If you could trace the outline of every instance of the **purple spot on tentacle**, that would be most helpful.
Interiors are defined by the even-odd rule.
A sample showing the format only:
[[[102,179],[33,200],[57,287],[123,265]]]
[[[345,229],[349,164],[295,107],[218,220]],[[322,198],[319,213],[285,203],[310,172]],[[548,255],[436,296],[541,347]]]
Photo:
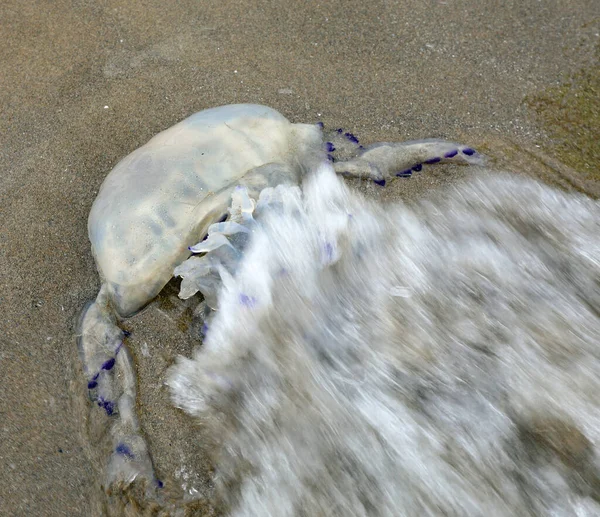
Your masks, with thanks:
[[[205,337],[209,329],[208,325],[205,323],[203,323],[201,330],[201,334]]]
[[[327,242],[324,246],[325,256],[326,260],[329,262],[333,260],[333,247],[331,243]]]
[[[358,138],[356,136],[349,132],[346,132],[344,136],[351,142],[358,144],[359,142]]]
[[[324,129],[324,123],[321,121],[317,122],[316,124],[320,129]]]
[[[88,383],[88,389],[93,389],[97,387],[98,383],[97,382],[98,377],[99,379],[100,372],[97,372]]]
[[[281,268],[278,273],[279,278],[280,277],[283,276],[287,276],[288,274],[288,270],[285,268]]]
[[[115,452],[128,458],[133,458],[134,456],[130,448],[125,444],[121,443],[115,448]]]
[[[156,482],[157,487],[160,489],[162,489],[164,487],[164,483],[160,480],[157,479]]]
[[[343,129],[342,128],[338,128],[337,130],[336,128],[336,132],[340,134],[343,133]]]
[[[427,160],[426,159],[424,163],[429,165],[437,163],[441,161],[441,158],[439,157],[434,157],[434,158]]]
[[[115,358],[111,358],[109,359],[103,363],[101,369],[109,371],[110,370],[114,367],[115,363]]]
[[[328,153],[327,157],[329,161],[334,162],[335,162],[335,160],[333,156],[329,154]]]
[[[127,330],[124,330],[122,331],[124,336],[126,337],[130,337],[131,336],[131,332]]]
[[[471,156],[475,154],[475,150],[471,148],[464,148],[466,149],[462,149],[462,153],[468,156]]]
[[[412,176],[412,171],[413,170],[409,169],[396,173],[397,178],[398,177],[408,177]]]
[[[386,185],[386,180],[384,179],[380,179],[382,180],[373,180],[377,185],[384,186]]]
[[[335,151],[335,146],[330,142],[326,142],[325,145],[326,151],[329,153]]]
[[[114,402],[106,400],[101,397],[98,400],[98,406],[103,408],[104,409],[108,416],[112,416],[114,412],[115,406]]]
[[[423,167],[422,164],[418,164],[412,167],[412,171],[416,172],[420,172],[421,171]]]
[[[247,295],[243,293],[241,293],[239,298],[241,304],[247,306],[245,307],[253,308],[256,304],[257,301],[256,298]]]
[[[455,157],[458,153],[458,151],[457,150],[453,150],[444,154],[444,158],[451,158]]]

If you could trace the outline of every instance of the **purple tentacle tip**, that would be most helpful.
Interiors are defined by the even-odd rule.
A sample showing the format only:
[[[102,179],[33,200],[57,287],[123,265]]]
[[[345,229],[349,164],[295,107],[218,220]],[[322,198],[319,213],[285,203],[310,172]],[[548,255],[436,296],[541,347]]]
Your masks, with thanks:
[[[131,332],[127,330],[123,330],[123,334],[125,337],[129,337],[131,336]]]
[[[356,136],[349,132],[346,132],[344,136],[351,142],[358,144],[359,142],[358,138]]]
[[[98,406],[103,408],[108,416],[112,416],[114,412],[115,408],[115,406],[114,402],[103,399],[104,398],[99,398],[98,402]]]
[[[105,370],[109,371],[110,370],[114,367],[115,363],[115,358],[110,358],[109,360],[105,361],[102,365],[102,369]]]
[[[441,161],[441,158],[439,157],[434,157],[434,158],[427,160],[426,159],[424,163],[429,165],[437,163]]]
[[[125,444],[121,443],[115,448],[115,452],[128,458],[133,458],[134,456],[130,448]]]
[[[320,129],[324,129],[324,123],[321,121],[320,121],[316,124]]]
[[[329,153],[335,151],[335,146],[330,142],[326,142],[325,145],[326,151]]]
[[[240,303],[245,306],[251,308],[255,306],[257,301],[256,298],[247,295],[243,293],[241,294],[240,295]]]
[[[412,167],[412,171],[416,172],[420,172],[421,171],[423,167],[422,164],[418,164]]]
[[[458,153],[458,151],[457,150],[453,150],[444,154],[444,158],[451,158],[455,157]]]
[[[88,389],[91,389],[89,390],[96,388],[98,384],[97,380],[99,377],[100,373],[99,372],[94,375],[94,376],[88,383]]]
[[[115,408],[115,406],[114,402],[110,401],[105,401],[103,405],[104,409],[108,416],[112,416],[114,412]]]
[[[164,487],[164,483],[160,480],[157,479],[156,482],[157,487],[160,489],[162,489]]]
[[[470,156],[474,155],[476,151],[474,149],[470,148],[466,148],[462,150],[462,153],[468,156]]]
[[[373,180],[377,185],[384,186],[386,185],[386,180],[384,179],[380,179],[382,180]]]
[[[330,154],[328,154],[327,157],[329,161],[333,162],[335,161],[334,157]]]

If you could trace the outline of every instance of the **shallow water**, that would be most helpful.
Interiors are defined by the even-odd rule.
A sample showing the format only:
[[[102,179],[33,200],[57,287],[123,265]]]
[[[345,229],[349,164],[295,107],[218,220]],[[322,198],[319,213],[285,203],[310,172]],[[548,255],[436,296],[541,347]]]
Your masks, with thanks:
[[[600,408],[596,399],[600,386],[600,205],[584,196],[562,193],[529,180],[506,176],[489,176],[449,189],[419,204],[381,206],[350,192],[327,166],[310,176],[303,189],[278,188],[273,205],[261,217],[236,277],[227,277],[204,342],[191,359],[181,359],[166,373],[173,402],[194,418],[188,441],[192,451],[199,443],[207,456],[195,468],[208,474],[204,461],[212,462],[216,490],[203,491],[211,506],[232,515],[486,515],[600,515],[600,465],[596,451],[600,438]]]
[[[98,508],[103,514],[163,515],[413,515],[598,515],[598,411],[596,399],[600,366],[596,346],[600,339],[599,240],[599,205],[584,196],[563,193],[515,176],[485,176],[447,189],[417,203],[384,205],[364,200],[326,169],[309,178],[303,190],[280,188],[260,218],[237,276],[228,280],[201,348],[201,299],[177,300],[177,282],[171,283],[148,310],[125,323],[140,379],[146,379],[138,403],[142,425],[163,488],[149,495],[138,482],[126,488],[112,486]],[[111,449],[110,437],[93,434],[104,426],[87,420],[88,453],[103,480],[105,460]],[[177,354],[194,358],[169,369]],[[188,414],[172,406],[171,396]],[[155,336],[171,335],[168,344]]]

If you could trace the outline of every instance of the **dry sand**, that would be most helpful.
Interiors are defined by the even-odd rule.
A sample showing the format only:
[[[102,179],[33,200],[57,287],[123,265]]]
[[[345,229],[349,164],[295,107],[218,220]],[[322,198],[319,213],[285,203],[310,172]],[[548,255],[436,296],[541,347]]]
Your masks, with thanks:
[[[86,220],[92,201],[106,173],[121,158],[159,132],[193,112],[212,106],[237,102],[263,103],[278,109],[292,120],[349,128],[366,142],[443,136],[482,148],[504,167],[527,170],[545,180],[598,195],[598,183],[550,157],[555,143],[537,122],[524,99],[558,85],[582,67],[590,67],[600,31],[600,5],[597,0],[512,0],[435,0],[300,2],[250,1],[221,2],[53,1],[22,2],[4,0],[0,6],[2,50],[0,60],[0,407],[0,515],[96,515],[102,512],[97,463],[90,460],[75,347],[74,322],[84,303],[94,297],[100,285],[87,241]],[[161,383],[175,353],[189,354],[195,343],[189,333],[191,306],[187,308],[169,291],[128,326],[134,333],[129,343],[139,363],[142,422],[154,454],[157,471],[175,491],[183,475],[179,470],[183,464],[196,465],[195,482],[203,491],[201,448],[193,441],[193,429],[181,413],[167,407],[167,393]],[[386,189],[362,183],[361,190],[382,199],[412,198],[469,174],[465,168],[430,169],[409,180],[398,180]]]

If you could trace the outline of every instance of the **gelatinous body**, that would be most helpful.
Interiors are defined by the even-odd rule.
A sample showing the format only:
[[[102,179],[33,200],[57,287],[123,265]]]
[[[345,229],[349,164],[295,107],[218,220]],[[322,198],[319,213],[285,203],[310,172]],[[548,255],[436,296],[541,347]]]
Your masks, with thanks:
[[[116,309],[121,316],[131,315],[155,296],[172,276],[174,267],[190,254],[188,247],[198,241],[213,221],[223,215],[230,199],[231,189],[253,170],[254,175],[245,179],[249,186],[265,187],[272,179],[259,168],[267,164],[279,164],[279,171],[297,181],[298,165],[305,160],[307,151],[319,148],[321,136],[317,126],[291,123],[276,111],[266,107],[250,105],[231,105],[207,110],[194,115],[158,135],[118,163],[104,182],[92,208],[89,219],[89,234],[98,268]]]

